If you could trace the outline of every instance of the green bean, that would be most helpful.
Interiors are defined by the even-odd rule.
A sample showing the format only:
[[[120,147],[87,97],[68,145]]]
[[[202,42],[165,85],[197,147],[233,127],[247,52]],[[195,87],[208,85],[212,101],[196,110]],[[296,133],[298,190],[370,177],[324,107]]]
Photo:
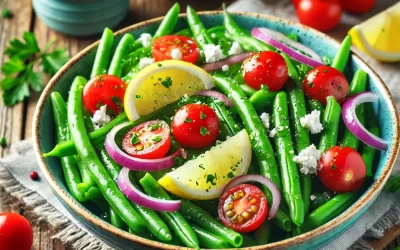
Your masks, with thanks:
[[[376,149],[373,148],[366,144],[362,143],[361,152],[361,154],[366,166],[366,176],[368,177],[372,177],[373,175],[373,166],[374,160],[376,153]],[[379,137],[380,133],[380,131],[379,127],[375,118],[370,118],[372,119],[367,119],[366,124],[366,128],[374,135]],[[365,104],[366,113],[369,114],[373,114],[374,110],[373,112],[372,104],[368,103]]]
[[[103,144],[96,149],[98,157],[104,166],[111,177],[116,183],[118,178],[119,173],[121,170],[121,166],[116,163],[108,154]]]
[[[225,104],[224,103],[219,101],[215,101],[215,103],[223,119],[226,123],[229,128],[230,132],[231,130],[232,135],[234,135],[240,132],[242,129],[235,121],[230,113],[225,106]]]
[[[295,85],[300,85],[301,83],[300,78],[298,72],[296,68],[292,63],[291,59],[284,53],[281,53],[281,55],[284,59],[287,65],[288,69],[288,74],[291,79],[297,84]]]
[[[311,200],[310,205],[310,210],[311,212],[315,210],[327,202],[332,198],[332,195],[330,193],[326,192],[322,193],[313,193],[310,197],[309,199]],[[312,199],[310,198],[313,197]]]
[[[282,181],[284,199],[289,208],[290,216],[294,224],[300,226],[303,222],[305,213],[304,210],[304,204],[300,185],[299,174],[297,166],[293,159],[293,143],[291,139],[290,123],[288,119],[289,115],[287,104],[287,97],[285,92],[279,92],[275,99],[273,107],[273,117],[274,125],[278,132],[275,137],[275,141],[277,153],[277,157],[280,163],[280,170]]]
[[[130,78],[129,81],[125,80],[127,74],[134,70],[138,69],[133,67],[138,67],[139,63],[141,59],[147,57],[151,57],[151,46],[146,46],[148,47],[142,47],[130,53],[129,54],[123,61],[122,72],[122,77],[125,81],[126,82],[130,82]]]
[[[120,229],[125,229],[126,227],[126,225],[119,215],[116,213],[114,209],[110,207],[109,215],[110,217],[110,221],[112,225]]]
[[[215,102],[211,101],[211,102],[207,104],[214,110],[220,122],[220,129],[218,137],[219,140],[223,141],[225,140],[227,136],[232,136],[234,135],[226,121],[223,116],[219,108],[216,104]]]
[[[292,40],[294,41],[298,41],[298,38],[297,33],[291,32],[293,33],[288,34],[287,37]]]
[[[97,50],[96,56],[94,61],[92,70],[91,74],[91,78],[101,74],[104,74],[107,70],[111,53],[111,49],[113,44],[114,38],[114,36],[112,30],[108,28],[105,28]]]
[[[292,224],[291,220],[287,214],[280,209],[279,208],[275,216],[272,220],[273,223],[279,228],[284,231],[289,232],[290,232],[292,228]]]
[[[82,192],[86,193],[89,189],[96,186],[95,181],[91,177],[89,173],[89,171],[84,163],[77,154],[74,158],[78,167],[80,174],[82,178],[82,183],[79,183],[78,185],[78,189]]]
[[[243,240],[242,246],[241,246],[242,248],[253,247],[258,244],[256,242],[251,235],[247,234],[242,234]]]
[[[53,110],[53,114],[56,131],[56,142],[59,143],[70,139],[70,133],[67,122],[67,109],[66,104],[59,92],[54,92],[51,94],[51,98]],[[86,198],[83,192],[78,188],[78,184],[82,182],[78,167],[77,166],[75,160],[72,156],[67,156],[60,159],[65,181],[67,185],[68,189],[72,196],[80,202],[85,202]]]
[[[322,122],[324,129],[322,133],[318,149],[323,153],[330,148],[336,145],[337,141],[337,137],[338,131],[339,121],[341,114],[341,106],[337,102],[333,96],[327,96],[327,105],[324,114],[323,122]]]
[[[215,26],[207,30],[207,32],[216,44],[218,41],[218,39],[225,38],[225,28],[222,24],[222,26]]]
[[[183,217],[179,212],[159,212],[162,219],[167,223],[169,227],[180,239],[186,246],[194,248],[199,248],[199,242],[197,237],[190,225]],[[155,198],[169,200],[171,199],[164,189],[159,185],[157,181],[153,178],[151,174],[147,173],[139,182],[147,194]]]
[[[244,84],[240,85],[240,86],[242,90],[246,95],[246,96],[250,98],[251,96],[257,92],[258,91],[254,89],[246,84]]]
[[[183,36],[191,38],[193,38],[193,34],[191,30],[188,28],[184,29],[183,29],[175,33],[175,35]]]
[[[309,99],[307,102],[307,106],[309,110],[309,111],[313,111],[315,110],[320,111],[320,116],[323,117],[324,115],[324,106],[317,100],[313,99]]]
[[[111,61],[110,66],[108,72],[108,74],[118,76],[116,77],[121,77],[122,71],[123,58],[125,55],[128,50],[129,52],[129,47],[131,46],[135,39],[134,38],[131,34],[128,33],[123,36],[118,45]]]
[[[367,73],[360,69],[358,70],[357,70],[353,77],[353,79],[350,85],[349,90],[349,96],[353,96],[360,93],[365,91],[366,90],[367,78]],[[341,145],[350,147],[356,150],[358,149],[359,141],[357,137],[349,130],[346,127],[341,141]],[[357,107],[356,112],[357,117],[362,125],[365,121],[364,107],[363,103]]]
[[[205,248],[216,249],[230,248],[230,244],[226,241],[202,228],[195,225],[191,225],[199,240],[200,246]]]
[[[85,197],[89,200],[93,202],[99,208],[101,213],[100,216],[102,218],[107,221],[109,221],[109,217],[110,217],[109,213],[110,209],[109,205],[103,196],[101,192],[96,186],[91,186],[85,193]]]
[[[354,202],[357,197],[357,192],[352,192],[350,193],[341,193],[337,195],[323,205],[318,208],[306,217],[303,224],[300,229],[302,233],[307,232],[321,226],[327,222],[334,218],[343,212]]]
[[[211,37],[208,33],[194,9],[188,5],[187,8],[187,20],[190,28],[192,32],[197,44],[200,48],[200,49],[204,51],[207,44],[213,44],[213,41]]]
[[[156,38],[167,35],[172,33],[178,20],[180,11],[180,7],[179,3],[175,3],[166,14],[163,20],[158,27],[158,28],[153,37],[154,38]]]
[[[274,100],[277,93],[278,92],[273,92],[264,87],[263,87],[259,90],[249,98],[250,101],[253,105],[257,112],[261,113],[271,109],[273,101]]]
[[[265,220],[259,227],[255,232],[254,230],[254,239],[258,246],[259,245],[264,245],[269,243],[271,231],[271,225],[269,221],[267,220]]]
[[[88,132],[89,133],[93,132],[95,129],[93,123],[91,119],[91,115],[90,112],[86,111],[84,111],[83,116],[84,121],[85,125],[85,127]]]
[[[335,68],[343,73],[346,67],[348,60],[350,56],[351,50],[350,51],[352,42],[351,39],[351,38],[348,34],[342,42],[334,58],[332,63],[332,67]]]
[[[80,160],[87,166],[91,176],[95,181],[97,186],[109,204],[116,210],[127,225],[136,232],[139,232],[146,228],[146,224],[137,212],[132,207],[126,198],[121,192],[104,167],[97,156],[86,131],[83,119],[82,110],[83,110],[82,99],[83,88],[87,81],[84,77],[77,76],[72,85],[68,101],[68,120],[71,134],[74,139],[76,150]]]
[[[185,218],[191,221],[213,234],[225,240],[235,247],[239,247],[242,245],[243,239],[241,235],[231,229],[224,226],[216,219],[203,209],[193,203],[192,201],[182,200],[179,210]]]

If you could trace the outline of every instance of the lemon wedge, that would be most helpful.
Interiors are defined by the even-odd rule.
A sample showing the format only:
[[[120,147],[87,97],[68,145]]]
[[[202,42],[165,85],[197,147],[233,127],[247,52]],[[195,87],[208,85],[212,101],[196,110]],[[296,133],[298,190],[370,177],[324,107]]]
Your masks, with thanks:
[[[160,108],[177,100],[186,94],[190,96],[201,90],[213,88],[213,79],[208,73],[201,68],[193,64],[178,60],[169,60],[151,64],[139,72],[130,82],[126,90],[124,98],[124,108],[129,120],[133,121],[138,119],[140,116],[148,114]]]
[[[234,177],[246,174],[251,163],[252,149],[246,129],[242,131],[194,159],[187,162],[182,166],[175,170],[166,174],[158,181],[160,185],[170,192],[181,197],[194,200],[207,200],[220,197],[223,190],[227,183]]]
[[[362,23],[353,27],[349,32],[349,34],[352,38],[353,43],[361,50],[377,60],[391,62],[400,61],[400,2],[386,10],[374,16]]]

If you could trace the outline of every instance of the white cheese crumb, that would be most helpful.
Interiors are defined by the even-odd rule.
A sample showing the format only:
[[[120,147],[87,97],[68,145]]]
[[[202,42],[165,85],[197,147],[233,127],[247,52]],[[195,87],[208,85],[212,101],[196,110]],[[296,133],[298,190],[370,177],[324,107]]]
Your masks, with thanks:
[[[107,106],[108,105],[102,105],[99,110],[96,110],[92,118],[91,119],[95,128],[97,129],[102,127],[110,122],[111,120],[110,116],[106,114]]]
[[[228,52],[229,55],[236,55],[242,53],[243,51],[239,43],[237,42],[233,42],[231,47],[229,51]]]
[[[154,58],[150,58],[146,57],[145,58],[141,58],[139,62],[139,68],[142,69],[152,64],[153,62],[154,64]]]
[[[301,166],[300,171],[301,173],[306,174],[315,174],[317,173],[317,169],[318,161],[320,158],[320,151],[316,149],[315,145],[311,144],[310,146],[304,149],[300,152],[298,156],[294,156],[293,160],[298,164]]]
[[[275,128],[271,130],[269,134],[269,137],[273,138],[273,136],[274,138],[277,133],[277,131]]]
[[[185,102],[189,100],[189,97],[187,93],[186,92],[183,96],[182,100],[185,101]]]
[[[204,54],[206,59],[206,63],[210,63],[219,61],[225,58],[226,57],[223,53],[221,49],[220,45],[207,44],[205,47],[204,52]]]
[[[171,50],[170,54],[172,59],[178,60],[182,59],[182,53],[179,48],[175,48]]]
[[[300,122],[301,124],[304,128],[308,128],[312,134],[316,134],[321,132],[323,129],[323,127],[320,121],[320,111],[316,110],[313,111],[305,116],[300,118]]]
[[[294,150],[290,150],[289,152],[290,154],[294,154]]]
[[[265,127],[265,128],[269,129],[270,125],[269,120],[269,114],[264,112],[265,113],[262,113],[260,117]]]
[[[140,41],[144,47],[146,47],[150,45],[151,44],[152,36],[151,34],[147,33],[142,33],[139,38],[138,41]]]
[[[222,71],[224,71],[224,72],[229,70],[229,66],[227,65],[223,65],[222,67]]]
[[[317,197],[315,195],[311,195],[310,198],[311,201],[314,201]]]

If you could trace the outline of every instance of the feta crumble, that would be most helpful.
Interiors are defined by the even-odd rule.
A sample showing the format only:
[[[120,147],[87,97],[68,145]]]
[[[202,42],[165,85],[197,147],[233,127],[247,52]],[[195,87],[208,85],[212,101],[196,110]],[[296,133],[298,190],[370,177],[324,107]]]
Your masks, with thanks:
[[[262,113],[260,117],[265,127],[265,128],[269,129],[270,125],[269,120],[269,114],[264,112],[265,113]]]
[[[277,131],[275,128],[271,130],[269,134],[269,137],[273,138],[273,136],[274,138],[277,133]]]
[[[315,195],[311,195],[310,198],[311,201],[314,201],[317,197]]]
[[[172,49],[170,53],[172,59],[178,60],[182,59],[182,53],[179,48],[174,48],[176,49]]]
[[[107,124],[111,121],[111,117],[110,116],[106,114],[107,109],[107,105],[102,105],[99,110],[96,110],[92,118],[91,119],[95,128],[97,129],[102,127]]]
[[[210,63],[219,61],[225,58],[226,57],[223,53],[221,49],[220,45],[207,44],[205,47],[204,52],[206,63]]]
[[[315,145],[311,143],[311,145],[301,151],[298,156],[294,156],[293,160],[298,164],[301,166],[300,171],[301,173],[306,174],[315,174],[317,173],[317,169],[318,161],[320,158],[320,151],[316,149]]]
[[[223,65],[222,67],[222,71],[226,72],[227,71],[229,70],[229,66],[227,65]]]
[[[305,116],[300,118],[301,127],[308,128],[312,134],[316,134],[321,132],[323,129],[323,127],[320,121],[320,111],[316,110],[313,111]]]
[[[153,62],[154,64],[154,58],[150,58],[146,57],[145,58],[141,58],[139,62],[139,68],[142,69],[152,64]]]
[[[152,36],[151,34],[147,33],[142,33],[139,38],[138,41],[140,41],[144,47],[146,47],[150,45],[151,44]]]
[[[229,55],[236,55],[242,53],[243,51],[239,43],[237,42],[233,42],[231,47],[229,51],[228,52]]]
[[[187,102],[189,99],[189,97],[187,93],[186,92],[183,96],[182,100],[185,102]]]

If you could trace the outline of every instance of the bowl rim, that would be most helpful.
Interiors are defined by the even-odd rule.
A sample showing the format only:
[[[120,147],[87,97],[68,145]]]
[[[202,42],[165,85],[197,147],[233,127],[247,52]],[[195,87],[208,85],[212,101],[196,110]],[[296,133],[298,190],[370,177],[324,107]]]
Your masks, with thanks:
[[[129,241],[148,246],[166,249],[188,249],[190,248],[170,245],[140,237],[117,228],[95,216],[91,213],[72,197],[68,192],[64,191],[51,174],[42,156],[38,132],[40,123],[40,118],[45,101],[50,93],[52,88],[61,76],[75,63],[83,56],[87,54],[99,44],[99,39],[81,51],[62,67],[48,83],[42,93],[36,107],[32,124],[34,151],[41,170],[44,176],[54,192],[75,212],[103,230]],[[364,194],[355,202],[351,208],[323,225],[311,231],[288,239],[259,246],[254,246],[250,249],[280,248],[285,247],[290,247],[313,239],[333,229],[353,217],[373,200],[382,189],[390,174],[393,168],[398,154],[400,137],[399,128],[399,116],[393,99],[387,87],[379,76],[362,58],[352,51],[352,55],[359,61],[361,65],[369,70],[374,78],[379,82],[378,87],[383,91],[385,100],[389,105],[389,109],[395,118],[394,123],[394,134],[393,149],[386,164],[380,176]],[[232,12],[233,15],[244,16],[259,18],[286,23],[286,24],[306,30],[334,43],[339,47],[339,42],[327,35],[314,29],[292,21],[278,17],[265,14],[250,13],[242,12]],[[131,25],[115,32],[113,36],[118,36],[137,29],[152,23],[156,23],[163,20],[164,16]],[[218,10],[216,11],[207,11],[197,12],[201,16],[208,16],[219,15],[224,12]],[[185,18],[187,13],[180,13],[179,18]]]

